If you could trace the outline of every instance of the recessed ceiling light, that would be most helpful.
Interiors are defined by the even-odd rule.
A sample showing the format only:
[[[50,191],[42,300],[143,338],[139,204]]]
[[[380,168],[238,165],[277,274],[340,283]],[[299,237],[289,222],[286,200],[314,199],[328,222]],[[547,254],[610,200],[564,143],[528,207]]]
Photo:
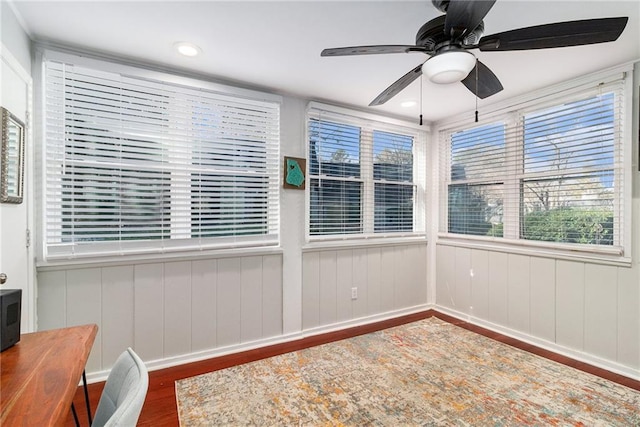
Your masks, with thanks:
[[[408,101],[404,101],[400,103],[401,107],[406,108],[412,107],[418,104],[416,103],[418,102],[410,100]]]
[[[187,42],[178,42],[173,45],[179,53],[185,56],[192,57],[196,56],[201,53],[201,49],[194,44]]]

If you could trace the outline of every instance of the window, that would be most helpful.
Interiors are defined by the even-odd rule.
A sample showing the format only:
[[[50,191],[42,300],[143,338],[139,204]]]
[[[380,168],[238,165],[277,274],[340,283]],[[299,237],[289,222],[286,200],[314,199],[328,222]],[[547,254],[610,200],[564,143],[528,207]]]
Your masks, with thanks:
[[[310,234],[354,234],[363,232],[362,206],[363,182],[361,175],[360,144],[360,135],[361,131],[359,127],[327,121],[312,119],[309,122],[310,196],[311,204],[310,219]]]
[[[46,201],[43,208],[45,232],[45,253],[48,258],[166,250],[278,244],[279,132],[279,103],[224,94],[208,89],[207,83],[189,80],[190,85],[175,84],[159,79],[142,78],[133,73],[107,72],[66,61],[48,59],[44,61],[45,175]]]
[[[501,123],[494,123],[471,129],[456,132],[451,135],[451,159],[450,182],[448,190],[448,232],[460,234],[502,236],[502,213],[504,193],[505,173],[505,125]]]
[[[441,221],[440,231],[454,235],[466,235],[567,244],[622,248],[624,232],[622,199],[624,178],[622,132],[623,110],[623,80],[615,79],[594,89],[583,89],[556,101],[540,100],[519,110],[497,116],[492,122],[443,131],[440,136],[445,144],[441,159],[441,169],[445,174],[441,194],[446,221]]]
[[[386,232],[413,232],[413,204],[416,187],[413,183],[413,136],[373,130],[373,175],[375,200],[374,205],[374,229],[375,233]]]
[[[525,239],[603,245],[614,245],[615,190],[614,185],[616,160],[619,160],[619,147],[616,143],[617,131],[615,97],[613,92],[608,92],[523,115],[524,163],[521,185],[520,237]]]
[[[309,198],[309,236],[317,238],[321,236],[349,235],[353,237],[366,236],[417,234],[424,233],[424,185],[417,164],[424,170],[424,142],[419,132],[410,128],[356,117],[350,115],[312,107],[308,118]]]

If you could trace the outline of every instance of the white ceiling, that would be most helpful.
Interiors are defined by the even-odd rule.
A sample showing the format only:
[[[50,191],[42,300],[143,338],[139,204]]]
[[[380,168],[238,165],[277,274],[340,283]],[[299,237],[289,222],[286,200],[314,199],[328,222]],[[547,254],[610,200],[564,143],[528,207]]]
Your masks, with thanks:
[[[321,100],[364,108],[384,89],[427,57],[420,53],[320,58],[322,48],[377,44],[413,44],[420,25],[440,14],[428,0],[412,1],[119,1],[108,0],[77,1],[38,1],[12,0],[12,4],[22,24],[34,40],[49,41],[208,75],[218,80],[316,100]],[[640,58],[640,2],[636,0],[614,1],[528,1],[498,0],[485,19],[485,33],[490,34],[522,27],[569,20],[621,16],[630,17],[625,31],[616,42],[598,45],[519,52],[474,52],[500,79],[506,90],[479,102],[480,107],[586,73]],[[423,113],[426,120],[436,121],[454,114],[475,109],[475,98],[462,84],[436,85],[425,80],[423,84]],[[400,94],[383,106],[370,110],[417,119],[419,107],[401,108],[400,101],[420,99],[420,80],[416,80]],[[177,41],[189,41],[199,46],[204,53],[196,58],[180,57],[172,47]]]

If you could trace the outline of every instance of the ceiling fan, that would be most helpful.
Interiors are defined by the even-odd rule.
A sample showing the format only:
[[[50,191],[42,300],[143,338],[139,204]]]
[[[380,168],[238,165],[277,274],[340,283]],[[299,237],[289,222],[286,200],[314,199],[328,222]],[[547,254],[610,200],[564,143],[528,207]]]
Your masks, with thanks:
[[[460,82],[478,97],[483,99],[501,91],[503,87],[496,75],[484,64],[477,59],[469,50],[478,49],[483,52],[539,49],[585,45],[615,41],[625,28],[628,18],[620,17],[580,20],[540,25],[512,30],[485,36],[483,20],[494,4],[496,0],[432,0],[433,5],[445,14],[427,22],[417,31],[415,45],[381,45],[346,47],[323,49],[321,56],[342,56],[399,53],[421,52],[430,56],[425,63],[414,68],[395,82],[374,99],[368,106],[381,105],[388,101],[423,74],[432,82],[442,84]]]

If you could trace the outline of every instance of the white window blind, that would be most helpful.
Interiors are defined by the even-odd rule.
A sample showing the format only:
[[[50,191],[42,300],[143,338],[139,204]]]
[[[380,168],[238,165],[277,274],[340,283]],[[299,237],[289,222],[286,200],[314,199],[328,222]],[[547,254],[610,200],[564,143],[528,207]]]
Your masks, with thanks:
[[[361,127],[320,119],[309,119],[309,151],[310,199],[310,234],[353,234],[362,233],[364,229],[363,218],[363,196],[364,185],[361,168]]]
[[[612,82],[595,86],[555,101],[540,99],[521,109],[503,115],[489,123],[443,131],[441,137],[445,145],[441,159],[442,179],[441,198],[446,220],[441,222],[440,231],[445,233],[606,247],[622,247],[624,177],[622,139],[624,81],[619,79]]]
[[[621,180],[616,180],[622,169],[620,141],[621,91],[603,91],[602,95],[591,93],[578,100],[525,114],[521,118],[524,146],[524,164],[521,179],[521,208],[520,237],[529,240],[539,240],[601,245],[612,245],[618,242],[620,219]]]
[[[448,198],[448,231],[452,233],[475,235],[502,235],[502,214],[506,176],[505,123],[497,122],[451,134],[449,179]]]
[[[416,167],[416,151],[422,150],[423,140],[419,133],[412,129],[314,108],[309,111],[308,125],[309,159],[309,236],[350,235],[354,237],[392,234],[396,235],[424,233],[424,185]]]
[[[417,189],[413,175],[413,150],[414,136],[375,130],[373,130],[373,169],[374,191],[374,232],[378,233],[389,232],[413,232],[413,219],[414,201]]]
[[[204,89],[103,71],[57,61],[45,61],[45,160],[46,200],[44,208],[46,257],[84,255],[100,255],[157,250],[276,244],[278,240],[279,144],[279,104],[222,94]]]

